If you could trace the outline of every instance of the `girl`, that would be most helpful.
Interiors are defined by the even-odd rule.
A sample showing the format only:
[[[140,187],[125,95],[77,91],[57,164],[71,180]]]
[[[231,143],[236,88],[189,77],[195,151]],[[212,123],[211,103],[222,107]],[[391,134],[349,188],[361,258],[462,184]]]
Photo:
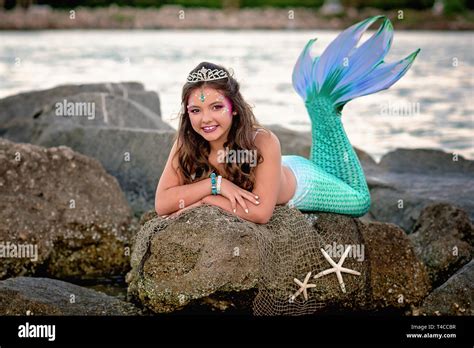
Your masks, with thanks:
[[[356,217],[364,215],[370,209],[370,195],[361,165],[346,135],[341,120],[341,112],[345,104],[352,99],[388,88],[402,77],[414,61],[419,49],[401,61],[388,64],[383,61],[391,45],[393,28],[387,17],[376,16],[356,24],[342,32],[319,57],[313,59],[309,52],[316,38],[309,41],[295,64],[292,80],[294,88],[303,99],[312,124],[312,145],[309,159],[298,156],[281,156],[279,140],[272,132],[261,127],[239,91],[239,84],[224,67],[206,62],[200,63],[189,75],[182,93],[182,108],[178,133],[156,191],[155,207],[158,214],[175,216],[184,210],[206,203],[217,206],[255,223],[267,223],[271,217],[276,204],[287,204],[304,211],[321,211],[345,214]],[[355,47],[362,35],[380,17],[384,20],[378,31],[359,47]]]

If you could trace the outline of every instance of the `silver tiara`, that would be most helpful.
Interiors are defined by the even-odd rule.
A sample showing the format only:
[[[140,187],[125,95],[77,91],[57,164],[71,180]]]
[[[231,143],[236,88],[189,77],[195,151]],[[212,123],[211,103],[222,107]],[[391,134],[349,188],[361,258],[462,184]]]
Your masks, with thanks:
[[[201,69],[196,72],[192,73],[191,72],[187,78],[187,82],[191,82],[208,81],[220,79],[229,77],[228,76],[228,75],[224,70],[218,69],[208,69],[204,67],[201,68]]]

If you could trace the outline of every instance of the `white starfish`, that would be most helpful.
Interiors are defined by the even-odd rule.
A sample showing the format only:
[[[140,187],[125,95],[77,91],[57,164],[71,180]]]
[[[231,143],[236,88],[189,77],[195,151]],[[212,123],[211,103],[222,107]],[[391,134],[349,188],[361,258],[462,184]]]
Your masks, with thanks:
[[[339,283],[344,294],[346,291],[341,272],[357,275],[361,275],[361,273],[347,268],[341,267],[350,250],[352,246],[349,246],[344,253],[337,264],[336,264],[326,252],[325,250],[321,248],[323,254],[326,259],[333,267],[333,268],[325,270],[321,272],[314,276],[314,278],[319,278],[325,275],[332,273],[336,273]]]
[[[307,288],[317,287],[316,286],[315,284],[307,284],[308,281],[311,275],[311,271],[310,273],[309,271],[305,278],[304,282],[302,282],[296,278],[294,278],[294,282],[300,286],[300,289],[294,294],[290,297],[290,302],[293,302],[302,292],[305,300],[308,300]]]

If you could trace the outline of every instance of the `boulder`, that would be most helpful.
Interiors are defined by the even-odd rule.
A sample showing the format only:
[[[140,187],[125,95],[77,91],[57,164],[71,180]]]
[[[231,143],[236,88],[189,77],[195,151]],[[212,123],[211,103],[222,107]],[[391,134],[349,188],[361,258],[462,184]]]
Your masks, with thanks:
[[[132,283],[129,287],[129,295],[132,300],[141,302],[156,313],[172,312],[187,305],[191,308],[200,306],[205,308],[246,311],[255,294],[258,275],[258,254],[252,231],[257,227],[238,218],[222,214],[215,208],[210,207],[205,210],[207,218],[205,222],[199,218],[198,209],[190,211],[192,216],[183,215],[173,222],[174,227],[161,231],[168,220],[156,216],[147,222],[136,236],[131,261],[133,269],[127,276],[127,281]]]
[[[434,290],[430,295],[426,297],[418,311],[419,314],[426,315],[457,315],[474,316],[474,261],[470,261],[443,284]]]
[[[423,264],[416,257],[405,233],[394,224],[374,223],[365,223],[350,217],[334,214],[313,214],[310,220],[297,210],[283,206],[277,206],[269,224],[254,224],[213,206],[204,205],[184,211],[176,218],[162,218],[150,213],[142,220],[144,224],[134,242],[131,261],[132,271],[127,275],[129,298],[140,303],[156,313],[201,309],[230,312],[252,312],[259,315],[306,314],[315,313],[326,308],[342,308],[346,310],[382,310],[386,308],[402,309],[409,305],[419,303],[427,294],[430,288],[427,274]],[[337,262],[348,245],[360,253],[353,251],[342,266],[361,272],[360,276],[343,273],[346,292],[343,291],[334,273],[308,281],[318,285],[309,291],[311,300],[305,302],[299,297],[290,304],[288,298],[298,290],[293,278],[303,281],[308,272],[315,274],[332,267],[320,249],[327,251]]]
[[[415,252],[420,260],[422,260],[427,267],[428,271],[433,287],[437,287],[443,283],[459,269],[471,260],[474,250],[474,228],[467,213],[458,207],[447,203],[436,203],[426,207],[422,212],[414,227],[413,232],[409,237],[414,247]]]
[[[2,259],[0,266],[0,279],[21,275],[45,274],[57,278],[88,278],[105,275],[122,274],[127,271],[129,265],[128,246],[133,232],[128,229],[131,218],[131,211],[115,178],[106,173],[98,161],[73,151],[68,147],[46,148],[28,144],[17,144],[0,138],[0,242],[0,255]]]
[[[431,289],[426,268],[416,255],[411,244],[404,231],[395,224],[378,222],[363,221],[343,215],[327,213],[303,214],[313,222],[313,228],[324,242],[322,244],[326,250],[334,249],[334,244],[339,247],[353,245],[358,254],[351,256],[356,262],[348,263],[344,262],[343,266],[352,269],[359,269],[365,279],[362,284],[346,297],[335,296],[324,300],[330,302],[335,302],[336,307],[348,308],[352,310],[366,310],[401,309],[421,301]],[[353,278],[348,278],[345,282],[349,283]],[[348,275],[343,273],[344,277]]]
[[[36,144],[38,139],[44,131],[52,127],[56,132],[66,130],[72,127],[82,126],[97,127],[122,127],[172,130],[170,126],[161,120],[159,116],[146,107],[131,99],[126,99],[121,96],[103,93],[80,93],[63,97],[58,97],[47,104],[43,105],[41,110],[28,117],[4,113],[2,118],[6,119],[0,130],[0,134],[7,139],[20,142],[28,142]]]
[[[474,162],[442,151],[429,149],[398,149],[383,156],[380,162],[377,166],[364,167],[371,194],[372,203],[370,211],[370,216],[378,221],[391,222],[401,226],[408,234],[412,229],[422,210],[429,205],[436,202],[442,202],[454,204],[467,211],[471,221],[474,217],[474,202],[471,198],[474,194]]]
[[[65,98],[59,98],[50,104],[44,106],[42,112],[35,115],[35,120],[49,125],[53,123],[89,126],[132,127],[130,128],[171,129],[156,113],[134,100],[125,98],[122,96],[104,93],[93,93],[89,92],[72,95]],[[69,103],[76,104],[83,107],[79,108]],[[94,111],[89,116],[88,111]]]
[[[47,147],[65,145],[76,151],[99,160],[108,172],[117,178],[136,216],[140,216],[145,211],[154,207],[154,196],[157,184],[166,163],[172,144],[172,139],[176,132],[168,124],[161,120],[160,102],[157,93],[145,91],[142,84],[134,83],[104,84],[66,85],[40,91],[23,93],[9,97],[0,100],[0,135],[12,141],[26,142]],[[70,106],[82,106],[76,110],[69,109]]]
[[[64,144],[81,153],[99,160],[106,170],[117,179],[135,215],[139,216],[144,212],[150,209],[154,209],[156,187],[167,161],[173,142],[175,130],[164,130],[100,127],[76,127],[65,130],[52,128],[45,131],[37,141],[40,145],[49,147]]]
[[[100,292],[55,279],[26,277],[17,277],[0,281],[0,315],[18,315],[22,316],[29,315],[46,315],[51,316],[55,315],[70,316],[80,315],[107,316],[119,316],[138,315],[142,314],[141,310],[129,303],[117,299]]]
[[[124,83],[97,83],[93,84],[61,85],[53,88],[37,91],[26,92],[0,99],[0,131],[4,131],[10,127],[10,122],[20,119],[25,120],[30,120],[36,117],[43,112],[44,108],[53,105],[57,102],[74,95],[84,93],[105,93],[111,95],[120,96],[125,99],[131,99],[146,107],[161,118],[160,102],[157,93],[144,91],[144,87],[141,83],[131,82]]]

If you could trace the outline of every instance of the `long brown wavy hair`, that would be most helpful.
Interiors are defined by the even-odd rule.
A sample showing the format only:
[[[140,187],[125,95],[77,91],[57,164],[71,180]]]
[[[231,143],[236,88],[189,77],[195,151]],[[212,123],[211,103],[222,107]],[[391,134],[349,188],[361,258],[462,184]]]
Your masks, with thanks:
[[[240,85],[227,69],[222,66],[207,62],[200,62],[190,73],[198,72],[203,66],[207,69],[223,69],[229,77],[210,81],[186,82],[182,90],[182,101],[178,131],[175,138],[179,144],[176,155],[179,161],[179,169],[184,178],[184,183],[187,184],[207,178],[213,172],[224,177],[245,190],[252,191],[255,181],[256,165],[252,166],[249,162],[232,163],[235,161],[225,161],[223,174],[207,160],[210,153],[210,143],[193,129],[186,106],[190,95],[194,89],[204,86],[216,89],[231,100],[234,109],[237,113],[233,118],[227,141],[223,144],[224,148],[236,150],[252,150],[252,153],[256,153],[256,164],[263,162],[263,157],[258,151],[254,141],[254,131],[259,128],[263,128],[256,119],[249,104],[244,100],[240,92]]]

